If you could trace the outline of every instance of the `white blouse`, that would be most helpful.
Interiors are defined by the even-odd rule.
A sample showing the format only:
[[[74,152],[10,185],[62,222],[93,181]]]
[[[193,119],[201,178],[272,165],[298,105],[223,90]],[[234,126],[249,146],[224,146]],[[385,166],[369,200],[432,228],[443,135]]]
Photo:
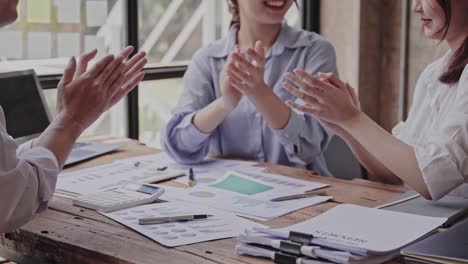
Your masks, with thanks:
[[[52,198],[55,188],[57,177],[59,171],[58,162],[54,154],[48,149],[41,147],[32,147],[31,142],[18,146],[15,142],[6,132],[5,120],[2,108],[0,106],[0,233],[9,232],[16,229],[30,221],[34,216],[47,208],[47,203]]]
[[[448,194],[453,195],[468,197],[468,146],[468,67],[466,66],[459,82],[452,86],[441,83],[438,79],[446,69],[453,53],[449,52],[442,58],[428,66],[419,78],[416,87],[412,106],[407,120],[399,124],[393,129],[393,133],[396,137],[414,148],[416,155],[424,180],[433,199],[437,200]]]

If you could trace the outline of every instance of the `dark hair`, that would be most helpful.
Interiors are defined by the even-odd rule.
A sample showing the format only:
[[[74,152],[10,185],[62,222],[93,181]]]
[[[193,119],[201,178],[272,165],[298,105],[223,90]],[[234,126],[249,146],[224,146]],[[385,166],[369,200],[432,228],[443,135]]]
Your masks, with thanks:
[[[226,0],[228,1],[229,11],[232,14],[233,18],[231,21],[230,26],[231,28],[235,23],[239,22],[240,18],[238,2],[238,0]],[[294,0],[294,1],[297,7],[298,5],[297,0]]]
[[[446,84],[451,85],[458,83],[463,73],[464,69],[468,62],[468,37],[466,37],[460,47],[454,52],[447,69],[445,73],[444,73],[439,77],[439,81]],[[442,39],[445,39],[448,33],[449,28],[451,24],[451,18],[452,16],[451,11],[452,9],[451,0],[438,0],[438,2],[443,9],[444,9],[446,20],[443,30],[444,31]]]

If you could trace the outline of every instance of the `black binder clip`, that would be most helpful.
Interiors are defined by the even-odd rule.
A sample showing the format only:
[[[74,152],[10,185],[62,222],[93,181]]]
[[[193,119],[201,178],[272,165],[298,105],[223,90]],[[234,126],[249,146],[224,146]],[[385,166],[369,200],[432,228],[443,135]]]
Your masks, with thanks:
[[[314,237],[313,235],[309,234],[302,233],[293,231],[292,230],[289,234],[289,240],[291,240],[293,242],[299,243],[305,245],[311,244],[312,240]]]
[[[297,264],[297,258],[298,257],[287,254],[278,252],[279,253],[275,253],[274,262],[274,263],[281,264]]]
[[[280,250],[283,252],[295,255],[301,255],[301,252],[302,244],[297,243],[289,241],[281,241],[280,244]]]

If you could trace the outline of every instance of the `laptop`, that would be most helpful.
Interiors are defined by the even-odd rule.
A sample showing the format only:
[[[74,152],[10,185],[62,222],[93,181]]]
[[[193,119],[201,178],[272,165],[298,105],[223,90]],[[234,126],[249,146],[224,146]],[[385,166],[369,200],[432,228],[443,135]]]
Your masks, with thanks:
[[[18,144],[21,144],[37,137],[51,124],[51,116],[48,109],[39,80],[34,70],[27,70],[21,71],[4,73],[0,73],[0,106],[3,108],[6,120],[6,125],[8,134],[13,137]],[[65,165],[70,165],[96,157],[100,156],[118,149],[122,145],[118,144],[108,144],[96,142],[80,142],[75,144]]]

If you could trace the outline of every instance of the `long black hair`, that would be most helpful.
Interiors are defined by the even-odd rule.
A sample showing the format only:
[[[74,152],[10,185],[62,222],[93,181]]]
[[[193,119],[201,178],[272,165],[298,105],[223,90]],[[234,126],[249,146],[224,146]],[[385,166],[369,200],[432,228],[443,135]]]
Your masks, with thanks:
[[[439,81],[446,84],[453,85],[458,83],[468,62],[468,37],[466,37],[460,47],[454,52],[447,69],[439,78]],[[446,20],[443,30],[443,39],[445,39],[447,35],[451,22],[452,15],[451,13],[452,9],[451,0],[438,0],[438,2],[443,9],[444,9]]]

